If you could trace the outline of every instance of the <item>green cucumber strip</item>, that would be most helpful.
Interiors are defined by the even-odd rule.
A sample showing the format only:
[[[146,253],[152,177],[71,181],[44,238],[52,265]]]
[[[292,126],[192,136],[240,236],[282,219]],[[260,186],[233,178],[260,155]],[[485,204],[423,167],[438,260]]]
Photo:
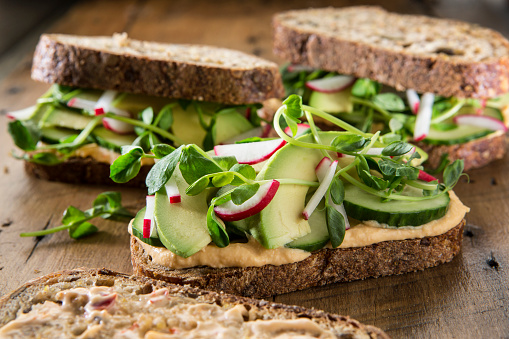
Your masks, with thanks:
[[[60,141],[69,137],[73,135],[77,135],[78,131],[63,128],[53,127],[43,127],[45,128],[41,128],[41,140],[44,142],[51,144],[59,143]]]
[[[438,130],[431,125],[428,136],[422,141],[428,144],[437,145],[449,145],[465,143],[469,141],[483,137],[494,132],[492,131],[481,127],[464,125],[459,125],[455,128],[447,131]],[[484,110],[484,115],[492,117],[497,119],[503,121],[503,117],[501,113],[498,109],[491,107],[486,107]],[[475,114],[475,109],[471,107],[464,107],[457,114]],[[443,122],[448,122],[452,123],[452,119]]]
[[[348,216],[361,221],[374,220],[381,224],[385,224],[396,227],[407,226],[419,226],[440,218],[446,214],[449,205],[450,199],[448,194],[443,194],[433,199],[417,201],[394,201],[382,202],[380,198],[369,193],[351,184],[345,184],[345,193],[344,206]],[[422,196],[422,190],[407,186],[403,192],[406,196]]]
[[[326,215],[325,210],[323,202],[311,215],[308,221],[311,229],[311,232],[304,236],[295,240],[285,245],[285,247],[304,250],[310,252],[323,248],[329,241],[329,234],[326,221]]]
[[[139,240],[152,246],[160,247],[164,247],[164,246],[161,241],[157,238],[143,238],[143,222],[145,214],[146,207],[143,207],[136,215],[132,223],[132,234],[138,238]]]
[[[119,134],[107,129],[103,127],[97,127],[92,131],[92,135],[98,145],[108,149],[110,149],[119,153],[122,146],[129,145],[133,143],[136,138],[136,134]]]

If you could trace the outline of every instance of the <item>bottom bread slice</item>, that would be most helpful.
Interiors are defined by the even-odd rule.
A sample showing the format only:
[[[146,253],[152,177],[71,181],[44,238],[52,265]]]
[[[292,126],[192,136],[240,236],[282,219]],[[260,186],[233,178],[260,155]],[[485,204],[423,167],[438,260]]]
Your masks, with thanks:
[[[446,154],[451,162],[458,159],[464,159],[464,170],[468,170],[482,167],[498,159],[503,158],[506,152],[507,143],[505,134],[501,133],[492,133],[484,137],[460,144],[450,145],[434,145],[419,143],[418,146],[428,153],[429,157],[425,165],[430,168],[436,168],[440,165],[442,156]]]
[[[269,338],[276,334],[288,337],[310,337],[331,338],[389,338],[382,330],[346,317],[297,306],[291,306],[208,291],[187,286],[176,285],[143,277],[130,276],[105,269],[88,269],[83,268],[53,273],[31,281],[12,292],[0,298],[0,337],[11,338],[39,337],[54,338],[138,338],[215,337],[221,332],[223,338],[235,338],[247,336],[261,338]]]
[[[233,267],[223,268],[197,267],[182,269],[169,269],[153,262],[151,257],[145,252],[136,237],[131,236],[131,260],[135,274],[179,284],[188,284],[202,288],[251,297],[265,297],[322,285],[404,273],[417,271],[451,261],[461,248],[465,218],[459,224],[445,233],[437,236],[395,241],[386,241],[362,247],[333,249],[325,248],[314,252],[307,258],[299,262],[277,266],[267,265],[260,267]]]
[[[55,181],[76,184],[119,185],[110,179],[110,164],[97,161],[90,157],[71,157],[64,162],[54,165],[47,165],[30,162],[25,162],[25,169],[28,174],[40,179],[51,181]],[[145,180],[151,166],[142,166],[138,175],[127,183],[121,184],[125,186],[145,188]]]

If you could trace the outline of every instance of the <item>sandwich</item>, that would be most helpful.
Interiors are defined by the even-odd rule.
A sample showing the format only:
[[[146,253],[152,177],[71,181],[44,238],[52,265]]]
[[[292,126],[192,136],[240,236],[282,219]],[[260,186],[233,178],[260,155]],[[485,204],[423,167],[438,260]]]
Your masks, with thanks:
[[[35,105],[7,115],[13,120],[8,127],[15,143],[23,152],[19,157],[25,160],[27,172],[39,178],[76,183],[111,184],[109,166],[120,154],[122,146],[133,145],[149,150],[154,144],[165,143],[175,146],[188,143],[198,144],[205,149],[211,149],[214,145],[251,137],[259,137],[266,134],[268,125],[256,113],[267,99],[282,97],[284,93],[277,64],[238,51],[208,46],[167,44],[132,40],[125,33],[107,37],[93,37],[52,34],[42,35],[35,51],[32,68],[32,79],[53,85]],[[153,163],[153,159],[144,159],[139,177],[129,183],[137,187],[144,184],[146,174]]]
[[[334,114],[365,131],[381,130],[385,134],[391,134],[394,140],[410,140],[429,153],[427,168],[437,168],[448,160],[465,159],[465,169],[478,168],[504,156],[506,147],[505,135],[509,121],[507,110],[509,98],[509,42],[498,32],[469,23],[421,16],[390,13],[378,7],[361,6],[357,7],[294,10],[274,15],[274,54],[290,62],[282,71],[287,92],[302,95],[305,103]]]
[[[82,268],[50,274],[33,280],[0,299],[0,338],[48,337],[75,338],[216,338],[271,338],[275,337],[324,338],[388,338],[387,334],[375,326],[364,325],[348,317],[326,313],[322,311],[206,291],[186,286],[181,286],[142,277],[130,276],[105,269],[87,269]]]
[[[463,160],[457,160],[447,166],[440,181],[421,169],[425,153],[420,149],[403,141],[393,141],[381,134],[364,132],[328,113],[301,103],[301,97],[293,95],[285,100],[274,116],[274,128],[279,138],[260,139],[228,145],[217,145],[212,152],[205,152],[196,145],[186,145],[172,150],[156,145],[153,152],[159,159],[147,176],[148,193],[146,203],[129,225],[131,236],[131,258],[135,274],[181,284],[188,284],[202,288],[253,297],[265,297],[327,284],[418,271],[450,261],[460,251],[467,207],[463,205],[452,190],[462,174]],[[138,166],[126,160],[131,156],[127,152],[112,165],[119,172],[134,172]],[[344,131],[318,131],[314,117],[326,120]]]

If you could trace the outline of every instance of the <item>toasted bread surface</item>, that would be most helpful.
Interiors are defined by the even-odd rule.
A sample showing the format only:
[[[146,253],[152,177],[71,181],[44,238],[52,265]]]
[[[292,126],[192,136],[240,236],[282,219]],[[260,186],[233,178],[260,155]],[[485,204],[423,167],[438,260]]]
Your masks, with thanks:
[[[94,334],[95,338],[106,338],[105,331],[113,326],[119,331],[143,334],[149,330],[161,330],[161,326],[156,326],[157,315],[161,313],[157,309],[157,297],[163,295],[168,298],[176,298],[183,302],[216,305],[225,310],[231,309],[238,305],[243,305],[249,313],[248,319],[244,319],[245,322],[263,320],[310,319],[321,328],[332,332],[335,337],[362,338],[389,338],[386,334],[376,327],[364,325],[348,317],[326,313],[322,311],[295,306],[291,306],[202,290],[188,286],[176,285],[143,277],[130,276],[105,269],[91,269],[81,268],[77,269],[53,273],[30,281],[16,290],[0,298],[0,328],[24,313],[28,313],[46,301],[58,303],[58,292],[78,288],[107,287],[105,292],[115,295],[115,307],[123,312],[124,317],[113,317],[106,314],[118,312],[102,310],[94,315],[102,319],[102,325]],[[76,314],[75,321],[55,321],[58,326],[50,327],[43,322],[37,330],[38,336],[51,333],[53,337],[72,337],[85,334],[83,327],[77,326],[86,319],[89,305],[86,298],[76,295],[74,299],[65,299],[62,308],[69,307],[68,301],[87,303],[85,307],[75,310]],[[149,297],[154,294],[153,305],[145,306],[141,314],[134,305],[138,299]],[[181,319],[165,319],[166,322],[178,323]],[[153,327],[140,329],[144,323],[150,323]],[[157,293],[153,292],[165,288],[167,293]],[[165,307],[175,307],[171,303]],[[92,325],[88,330],[95,330]],[[153,321],[145,321],[154,317]],[[174,331],[180,329],[175,326]],[[30,330],[25,328],[26,334]]]
[[[274,33],[274,53],[292,63],[308,65],[320,69],[372,79],[400,90],[413,89],[419,92],[431,92],[444,96],[488,98],[509,92],[509,42],[498,32],[472,24],[458,21],[434,18],[424,16],[390,13],[378,7],[364,6],[355,7],[309,9],[288,11],[275,15],[273,19]]]
[[[223,48],[198,45],[179,45],[140,41],[127,38],[125,34],[118,34],[111,37],[93,37],[56,34],[46,34],[41,36],[34,55],[32,67],[32,78],[39,81],[79,87],[112,90],[165,97],[235,104],[257,103],[267,99],[284,97],[284,91],[277,65],[272,62],[240,52]]]
[[[397,241],[386,241],[368,246],[336,249],[325,248],[314,252],[303,261],[278,266],[270,265],[259,267],[235,267],[221,268],[199,267],[172,270],[152,262],[151,256],[147,255],[137,239],[131,235],[131,260],[135,274],[179,284],[188,284],[202,288],[251,297],[265,297],[322,285],[404,273],[417,271],[451,261],[460,251],[465,221],[464,219],[458,225],[442,235]]]

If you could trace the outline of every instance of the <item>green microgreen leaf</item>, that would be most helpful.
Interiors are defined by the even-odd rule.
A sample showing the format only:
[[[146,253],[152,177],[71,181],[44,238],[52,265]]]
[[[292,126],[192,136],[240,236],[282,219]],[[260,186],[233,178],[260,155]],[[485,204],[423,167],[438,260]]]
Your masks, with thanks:
[[[226,247],[229,243],[229,238],[224,226],[221,220],[216,217],[214,210],[214,204],[211,204],[207,212],[207,228],[210,236],[215,245],[221,248]]]
[[[179,167],[181,171],[182,175],[186,182],[190,184],[194,182],[203,176],[206,175],[223,171],[223,169],[208,155],[195,145],[188,145],[183,148]]]
[[[186,190],[186,194],[190,196],[193,196],[197,195],[203,191],[208,187],[210,179],[207,177],[203,177],[191,184]]]
[[[388,125],[390,129],[393,133],[398,131],[402,129],[404,126],[403,122],[396,118],[391,118]]]
[[[234,178],[234,174],[230,172],[222,172],[224,173],[219,173],[213,176],[212,179],[212,184],[216,187],[222,187],[227,185],[231,183]]]
[[[237,160],[235,156],[212,156],[212,159],[225,171],[227,171],[238,163]]]
[[[389,156],[400,156],[409,152],[414,148],[414,146],[405,142],[399,141],[397,141],[392,143],[385,147],[382,151],[382,155]]]
[[[447,166],[444,171],[443,176],[444,183],[447,188],[451,188],[455,186],[459,179],[462,174],[464,167],[464,161],[462,160],[455,160],[454,162],[448,165]]]
[[[346,229],[345,222],[343,215],[339,212],[333,207],[326,204],[326,214],[327,226],[329,234],[331,244],[334,249],[340,246],[344,239]]]
[[[249,199],[255,195],[258,190],[260,186],[258,183],[254,183],[256,184],[245,184],[238,187],[234,190],[233,190],[231,194],[231,198],[232,202],[236,205],[240,205],[244,203]]]
[[[361,150],[364,146],[369,140],[360,135],[349,133],[344,133],[334,138],[332,142],[331,141],[331,146],[335,147],[338,152],[355,152]]]
[[[97,227],[85,221],[83,221],[88,219],[88,217],[84,212],[77,208],[73,206],[69,206],[64,213],[61,221],[63,225],[69,226],[68,231],[71,238],[76,239],[90,235],[98,231]]]
[[[249,165],[245,164],[237,164],[233,166],[232,166],[230,170],[230,171],[239,173],[249,180],[254,180],[256,177],[256,173],[253,167]],[[231,184],[234,185],[240,185],[244,183],[245,182],[240,179],[241,178],[235,177]]]
[[[157,126],[164,130],[169,130],[173,124],[174,119],[173,116],[173,109],[172,111],[173,104],[168,104],[163,107],[159,113],[156,119]]]
[[[121,195],[119,192],[110,191],[104,192],[98,195],[96,199],[94,200],[92,209],[86,211],[86,214],[95,215],[100,215],[106,219],[117,220],[121,220],[135,217],[130,212],[122,206],[121,199]]]
[[[410,180],[414,180],[417,179],[419,171],[418,169],[408,165],[398,163],[389,159],[382,158],[378,163],[381,173],[387,176],[391,176],[406,177]]]
[[[8,123],[8,131],[12,138],[16,146],[25,151],[31,151],[36,149],[37,144],[40,139],[40,131],[30,121],[24,122],[17,120]]]
[[[146,107],[141,113],[141,119],[144,123],[148,125],[152,124],[154,117],[154,113],[152,107]]]
[[[383,93],[377,95],[373,97],[373,102],[380,107],[386,110],[400,112],[405,110],[405,104],[402,98],[397,95],[393,93]]]
[[[294,94],[293,94],[283,101],[283,105],[286,105],[287,109],[286,110],[285,115],[294,119],[289,119],[295,121],[295,119],[298,119],[302,117],[304,113],[302,109],[302,97]]]
[[[402,136],[398,134],[392,133],[388,133],[381,136],[380,139],[384,144],[389,144],[396,141],[400,141],[402,140]]]
[[[146,179],[146,183],[148,190],[149,195],[153,195],[162,188],[171,177],[180,160],[181,156],[182,150],[184,146],[181,146],[174,151],[168,155],[159,160],[151,169],[148,174]]]
[[[133,147],[126,153],[118,157],[113,163],[110,167],[110,178],[115,182],[119,183],[123,183],[127,182],[136,177],[140,170],[141,166],[141,160],[144,153],[142,147]]]
[[[357,79],[353,86],[351,91],[352,95],[363,98],[370,98],[374,96],[380,92],[382,85],[379,83],[366,78]]]
[[[156,157],[156,158],[160,159],[170,154],[174,151],[175,151],[175,148],[167,144],[157,144],[152,147],[151,151]]]
[[[49,152],[39,152],[32,154],[27,160],[38,164],[49,165],[55,165],[61,163],[62,161],[56,154]]]
[[[330,190],[330,195],[332,199],[333,202],[338,205],[342,204],[344,199],[345,194],[343,182],[338,178],[336,176],[331,183]]]

